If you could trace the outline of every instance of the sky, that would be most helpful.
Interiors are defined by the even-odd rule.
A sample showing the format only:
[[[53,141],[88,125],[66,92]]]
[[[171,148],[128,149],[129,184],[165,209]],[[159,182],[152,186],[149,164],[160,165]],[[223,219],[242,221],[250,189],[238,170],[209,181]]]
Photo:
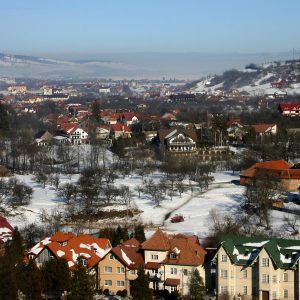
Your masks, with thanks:
[[[14,0],[0,2],[0,52],[29,55],[41,55],[53,57],[79,57],[83,58],[104,53],[141,53],[145,52],[170,53],[248,53],[279,52],[295,51],[300,53],[300,43],[299,36],[300,20],[299,16],[300,6],[300,0],[143,0]]]

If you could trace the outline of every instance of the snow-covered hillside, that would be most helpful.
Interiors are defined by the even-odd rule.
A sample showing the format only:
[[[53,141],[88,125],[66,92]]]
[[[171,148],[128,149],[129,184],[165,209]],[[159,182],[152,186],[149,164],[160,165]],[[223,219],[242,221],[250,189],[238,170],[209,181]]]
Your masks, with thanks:
[[[281,94],[293,95],[300,94],[300,65],[298,61],[293,61],[289,62],[282,62],[278,63],[264,64],[253,69],[247,68],[239,71],[235,70],[226,71],[221,75],[209,76],[197,82],[190,90],[190,92],[199,93],[205,93],[209,95],[214,95],[223,92],[230,92],[234,90],[246,95],[257,96]],[[277,87],[272,87],[271,83],[279,83]],[[280,82],[288,83],[280,85]]]

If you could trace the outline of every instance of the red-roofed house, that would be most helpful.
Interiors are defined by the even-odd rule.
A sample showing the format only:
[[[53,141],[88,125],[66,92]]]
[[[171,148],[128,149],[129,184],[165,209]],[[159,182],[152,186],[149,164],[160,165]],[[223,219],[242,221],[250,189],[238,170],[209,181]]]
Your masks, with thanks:
[[[121,122],[125,124],[131,126],[129,125],[135,124],[139,122],[139,114],[137,114],[133,112],[129,112],[127,113],[123,113],[121,117]]]
[[[12,238],[13,233],[14,229],[13,228],[9,223],[5,217],[0,216],[0,256],[4,254],[5,243],[11,240]]]
[[[142,249],[144,250],[145,270],[149,272],[151,289],[166,289],[170,292],[177,290],[183,295],[187,295],[189,288],[189,279],[191,273],[196,267],[205,282],[204,257],[205,259],[206,252],[200,244],[196,236],[176,235],[168,235],[159,229],[152,235],[153,236],[142,244]]]
[[[256,134],[260,135],[275,134],[277,133],[277,125],[275,124],[255,124],[250,126],[255,130]]]
[[[126,124],[111,124],[111,130],[110,134],[112,139],[125,138],[131,138],[132,131],[131,130]]]
[[[140,250],[140,243],[135,239],[131,239],[120,244],[112,249],[99,263],[98,268],[99,280],[99,287],[102,289],[109,289],[110,293],[115,293],[118,291],[126,289],[130,295],[130,291],[132,283],[137,277],[137,271],[140,265],[144,265],[143,255]]]
[[[110,241],[105,238],[96,238],[85,234],[77,236],[72,233],[65,234],[61,232],[57,232],[51,237],[47,237],[38,243],[27,252],[27,257],[34,260],[39,268],[44,262],[54,258],[65,258],[70,269],[74,269],[79,260],[81,260],[82,265],[86,267],[92,275],[98,276],[98,264],[103,257],[110,251],[111,247]],[[98,278],[96,278],[96,282],[98,282]]]
[[[279,160],[277,161],[272,161],[260,162],[253,165],[249,168],[244,171],[240,174],[240,184],[245,186],[249,185],[254,178],[264,178],[268,179],[272,178],[273,179],[280,180],[281,184],[283,190],[288,191],[298,191],[300,186],[300,170],[297,165],[293,165],[283,160]]]
[[[279,104],[278,108],[279,110],[283,116],[287,116],[291,117],[298,116],[300,115],[300,104],[293,104],[281,103],[283,104]]]
[[[82,144],[87,142],[88,137],[88,133],[83,130],[84,129],[79,128],[77,124],[71,123],[64,123],[60,125],[60,129],[66,132],[70,137],[72,143],[75,144]]]

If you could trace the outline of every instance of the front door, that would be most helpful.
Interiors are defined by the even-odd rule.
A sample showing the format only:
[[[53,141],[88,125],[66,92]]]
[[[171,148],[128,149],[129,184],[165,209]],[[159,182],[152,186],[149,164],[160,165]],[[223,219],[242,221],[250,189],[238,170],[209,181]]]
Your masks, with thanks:
[[[269,291],[262,291],[262,300],[269,300]]]

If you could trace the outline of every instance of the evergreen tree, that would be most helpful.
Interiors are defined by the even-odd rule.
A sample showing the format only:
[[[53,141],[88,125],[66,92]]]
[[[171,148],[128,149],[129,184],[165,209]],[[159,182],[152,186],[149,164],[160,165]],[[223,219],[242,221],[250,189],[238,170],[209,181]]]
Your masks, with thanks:
[[[144,226],[141,224],[139,224],[134,227],[134,236],[140,243],[144,243],[142,242],[146,241],[146,239],[144,230]]]
[[[105,229],[101,229],[99,233],[99,237],[103,238],[107,238],[108,239],[112,242],[114,240],[115,232],[114,228],[103,228]]]
[[[148,277],[145,273],[144,268],[141,266],[140,265],[137,275],[138,275],[136,280],[133,282],[132,289],[132,299],[135,300],[152,300],[152,292],[150,288],[149,287],[149,282]]]
[[[129,236],[128,231],[126,227],[123,228],[119,225],[115,231],[114,236],[112,240],[112,246],[114,247],[116,246],[122,242],[128,240]]]
[[[200,276],[198,269],[195,268],[192,273],[191,276],[189,284],[189,296],[191,300],[204,300],[205,298],[205,289],[204,285],[203,280]]]
[[[94,286],[92,278],[87,272],[87,271],[82,265],[78,265],[76,269],[73,272],[71,280],[71,286],[70,293],[68,296],[68,300],[88,300],[93,298],[94,290]]]
[[[5,255],[11,262],[14,265],[22,261],[24,257],[24,251],[25,249],[23,243],[23,239],[17,227],[15,227],[14,230],[13,234],[12,239],[6,246]]]
[[[17,285],[14,267],[14,265],[12,264],[10,259],[8,259],[7,255],[3,255],[5,256],[0,256],[0,299],[13,300],[17,299]]]
[[[19,270],[18,274],[19,280],[18,279],[19,284],[19,288],[26,297],[26,299],[35,300],[37,300],[42,299],[41,295],[43,287],[43,280],[42,273],[37,267],[34,261],[30,259],[30,261],[27,265],[21,264],[20,265],[18,269]]]
[[[67,262],[65,259],[61,258],[57,259],[52,259],[44,263],[44,264],[42,268],[42,272],[45,286],[44,285],[45,293],[49,295],[53,294],[57,295],[59,297],[65,291],[69,290],[70,288],[70,282],[71,278],[70,273]]]

